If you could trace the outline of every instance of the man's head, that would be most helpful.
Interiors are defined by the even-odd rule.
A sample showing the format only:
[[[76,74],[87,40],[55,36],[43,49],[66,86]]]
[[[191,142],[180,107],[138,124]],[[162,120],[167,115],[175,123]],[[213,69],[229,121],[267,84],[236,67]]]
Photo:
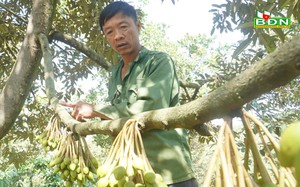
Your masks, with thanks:
[[[117,2],[113,2],[106,6],[102,11],[99,18],[99,24],[102,31],[103,31],[103,26],[105,23],[107,21],[114,16],[119,13],[123,13],[122,14],[132,18],[136,23],[137,19],[137,16],[136,11],[134,8],[134,7],[123,1],[115,1]]]
[[[132,6],[125,2],[120,1],[116,1],[111,3],[103,9],[100,15],[99,20],[100,26],[107,40],[110,45],[117,53],[121,55],[125,63],[130,62],[135,59],[138,54],[140,49],[141,49],[141,45],[139,39],[139,34],[141,27],[141,25],[137,17],[135,9]]]

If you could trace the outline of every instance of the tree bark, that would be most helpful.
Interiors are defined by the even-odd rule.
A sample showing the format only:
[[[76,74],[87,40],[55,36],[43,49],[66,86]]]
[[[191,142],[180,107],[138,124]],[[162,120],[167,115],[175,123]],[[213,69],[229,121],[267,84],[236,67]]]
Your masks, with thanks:
[[[37,35],[39,33],[43,33],[48,34],[51,28],[52,20],[54,13],[55,6],[56,0],[34,0],[33,2],[32,11],[29,18],[26,32],[25,37],[18,55],[16,62],[3,90],[0,95],[0,139],[6,135],[13,125],[22,108],[27,97],[29,93],[31,86],[33,82],[36,77],[42,54],[40,50],[40,46],[38,42]]]
[[[177,107],[169,108],[146,112],[132,116],[131,118],[139,120],[142,125],[142,130],[159,129],[171,129],[179,127],[189,129],[193,128],[199,124],[230,114],[239,109],[245,104],[258,97],[278,87],[285,85],[295,78],[300,75],[300,36],[297,36],[276,49],[275,51],[262,60],[256,63],[245,71],[233,79],[204,97]],[[76,124],[71,127],[74,131],[81,135],[97,134],[98,133],[116,135],[121,129],[123,125],[129,118],[121,118],[121,119],[102,121],[94,121]]]

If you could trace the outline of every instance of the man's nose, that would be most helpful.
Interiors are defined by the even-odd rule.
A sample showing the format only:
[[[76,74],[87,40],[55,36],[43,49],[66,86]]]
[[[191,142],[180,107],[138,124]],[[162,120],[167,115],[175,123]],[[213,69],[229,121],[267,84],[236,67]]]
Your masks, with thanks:
[[[116,30],[115,33],[114,39],[117,40],[122,39],[124,36],[123,32],[120,30]]]

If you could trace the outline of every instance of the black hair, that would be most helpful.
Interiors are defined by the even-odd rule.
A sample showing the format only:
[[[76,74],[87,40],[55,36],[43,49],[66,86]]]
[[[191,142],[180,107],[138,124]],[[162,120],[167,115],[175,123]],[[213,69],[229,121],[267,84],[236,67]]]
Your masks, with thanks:
[[[105,23],[107,21],[118,13],[121,13],[132,18],[133,18],[134,21],[137,21],[137,15],[136,11],[133,6],[132,6],[126,2],[122,1],[114,1],[116,2],[112,2],[105,7],[101,12],[99,18],[99,24],[102,31],[103,31],[103,26]]]

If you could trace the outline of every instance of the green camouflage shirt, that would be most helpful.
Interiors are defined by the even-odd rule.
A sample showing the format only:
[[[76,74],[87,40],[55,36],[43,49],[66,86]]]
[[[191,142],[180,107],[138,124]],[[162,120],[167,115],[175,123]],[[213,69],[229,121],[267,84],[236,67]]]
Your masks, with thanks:
[[[95,110],[104,114],[113,119],[131,116],[146,111],[176,106],[179,101],[179,85],[173,61],[167,54],[160,52],[150,51],[143,47],[133,62],[131,62],[123,80],[121,78],[121,70],[124,63],[121,61],[110,69],[111,73],[111,77],[109,81],[109,98],[111,105],[103,107],[96,107]],[[187,130],[178,128],[173,130],[152,130],[142,134],[145,149],[148,158],[155,172],[160,173],[167,184],[171,184],[187,180],[194,177],[194,173],[192,169],[190,150],[188,142],[188,137]]]

